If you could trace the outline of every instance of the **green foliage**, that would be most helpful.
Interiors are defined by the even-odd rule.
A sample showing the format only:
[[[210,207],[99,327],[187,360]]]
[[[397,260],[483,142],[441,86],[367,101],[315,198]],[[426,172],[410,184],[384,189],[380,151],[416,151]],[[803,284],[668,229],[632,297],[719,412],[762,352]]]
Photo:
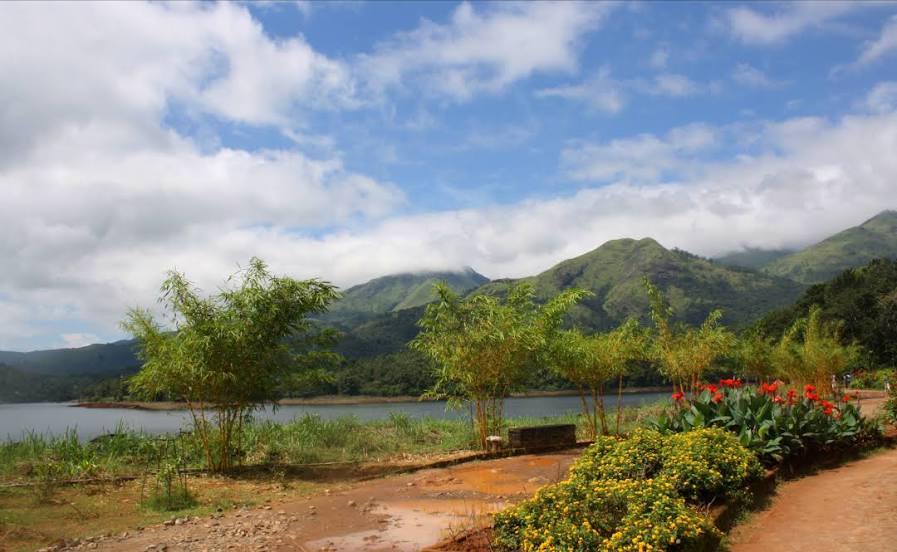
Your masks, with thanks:
[[[791,307],[770,313],[756,324],[757,330],[768,336],[779,338],[800,319],[808,316],[812,308],[818,308],[821,321],[828,323],[839,321],[842,343],[856,343],[864,348],[863,364],[884,367],[897,366],[897,261],[878,259],[861,268],[846,270],[827,283],[813,286]]]
[[[653,430],[638,429],[627,438],[600,437],[572,467],[569,479],[556,485],[543,488],[533,498],[496,515],[494,525],[495,543],[500,550],[571,550],[580,551],[603,550],[713,550],[720,535],[710,521],[689,504],[706,504],[717,498],[728,498],[744,492],[745,486],[762,474],[762,469],[753,455],[741,446],[733,436],[719,429],[707,429],[681,435],[665,436]]]
[[[468,268],[462,271],[407,273],[381,277],[345,290],[342,295],[321,318],[325,322],[336,323],[350,330],[372,319],[377,315],[423,306],[437,299],[433,289],[435,283],[444,282],[456,293],[463,295],[475,288],[488,282],[489,279]]]
[[[820,308],[815,306],[810,309],[808,316],[797,320],[785,334],[772,352],[772,360],[777,367],[779,374],[795,385],[812,384],[828,395],[833,395],[832,378],[843,371],[859,356],[860,350],[856,345],[842,345],[840,334],[841,323],[827,322],[823,321]]]
[[[693,400],[688,401],[683,398],[674,399],[674,404],[654,421],[651,426],[665,433],[689,432],[695,429],[711,427],[722,428],[733,433],[742,445],[752,451],[768,466],[796,456],[854,445],[878,437],[878,428],[860,415],[857,405],[851,401],[840,401],[838,405],[820,399],[812,386],[802,395],[794,390],[783,396],[778,393],[778,384],[771,384],[773,391],[761,392],[756,387],[735,387],[733,380],[725,380],[720,387],[709,385]]]
[[[271,276],[262,260],[253,258],[249,266],[228,280],[237,284],[224,288],[215,296],[203,298],[182,273],[171,272],[163,284],[161,297],[176,329],[167,332],[147,310],[132,309],[122,326],[138,339],[140,357],[145,362],[141,370],[131,381],[132,391],[151,399],[162,394],[186,401],[193,417],[195,431],[204,446],[208,466],[220,470],[230,467],[233,454],[232,442],[248,413],[259,406],[276,400],[284,389],[306,381],[309,373],[335,361],[332,354],[320,348],[330,336],[319,331],[305,318],[310,314],[323,312],[337,295],[334,286],[319,280],[300,280]]]
[[[527,285],[513,286],[505,298],[489,295],[475,295],[462,299],[443,283],[435,286],[439,301],[428,305],[419,323],[421,331],[410,345],[432,360],[437,370],[437,380],[430,394],[456,402],[469,401],[473,403],[480,444],[485,448],[487,436],[502,432],[503,398],[521,387],[526,378],[526,370],[544,348],[547,337],[560,323],[565,312],[583,296],[584,292],[574,289],[563,292],[543,305],[535,304],[533,287]]]
[[[635,320],[630,320],[613,331],[586,336],[577,330],[563,330],[550,333],[541,358],[547,366],[576,386],[580,394],[583,415],[590,429],[592,439],[598,434],[599,426],[602,434],[609,434],[609,429],[604,404],[605,388],[608,382],[616,381],[620,390],[630,367],[634,362],[648,358],[647,337]],[[615,431],[619,432],[619,414]]]
[[[716,262],[725,266],[759,270],[777,260],[795,252],[793,250],[781,249],[770,249],[746,248],[745,250],[725,255],[714,259]]]
[[[776,366],[774,360],[774,355],[776,344],[772,338],[767,337],[756,331],[751,331],[742,336],[737,340],[734,355],[740,372],[746,375],[755,377],[764,381],[768,380],[776,375]]]
[[[722,312],[718,310],[712,311],[698,328],[671,324],[673,308],[667,304],[660,290],[646,278],[644,282],[651,305],[651,314],[657,333],[654,354],[660,366],[661,371],[668,377],[682,390],[694,390],[705,374],[716,360],[730,351],[735,341],[734,335],[721,325]]]
[[[882,368],[877,370],[860,371],[853,374],[850,383],[850,387],[854,389],[885,389],[887,383],[897,376],[897,369],[893,368]]]
[[[844,270],[861,266],[877,258],[897,258],[897,211],[884,211],[859,226],[847,229],[816,244],[791,255],[779,259],[767,265],[764,269],[767,273],[787,278],[807,284],[815,284],[829,280]]]

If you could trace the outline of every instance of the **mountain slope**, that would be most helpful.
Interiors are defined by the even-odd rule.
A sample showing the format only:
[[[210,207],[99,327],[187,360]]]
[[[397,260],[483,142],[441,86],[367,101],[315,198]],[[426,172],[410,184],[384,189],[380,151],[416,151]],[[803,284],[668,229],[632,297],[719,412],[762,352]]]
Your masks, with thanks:
[[[572,314],[573,321],[582,327],[600,329],[609,328],[631,316],[646,320],[648,304],[642,278],[647,277],[662,289],[675,311],[676,318],[689,323],[700,323],[713,308],[723,308],[725,323],[737,326],[746,324],[768,311],[788,304],[798,297],[805,287],[789,280],[745,269],[727,267],[682,251],[666,249],[653,239],[647,238],[641,240],[623,239],[611,241],[584,255],[564,261],[537,276],[522,279],[533,283],[540,298],[547,298],[570,286],[591,290],[596,295],[577,306]],[[510,281],[498,281],[483,286],[476,292],[500,292]]]
[[[812,284],[824,282],[847,269],[862,266],[875,258],[897,258],[897,211],[884,211],[859,226],[847,229],[801,251],[776,260],[764,267],[764,273],[787,278],[806,284]]]
[[[715,258],[714,261],[725,266],[744,268],[759,270],[777,260],[783,257],[793,254],[795,250],[777,249],[761,249],[749,248],[742,251],[735,252]]]
[[[430,302],[435,299],[433,284],[444,280],[455,292],[465,294],[490,280],[470,268],[456,272],[431,272],[398,274],[377,278],[366,283],[352,287],[345,291],[342,298],[331,306],[328,313],[321,318],[325,321],[353,327],[364,323],[379,315],[420,306]]]
[[[18,352],[0,351],[0,364],[5,364],[27,374],[58,375],[84,374],[99,375],[116,375],[140,365],[135,354],[135,342],[131,340],[124,340],[113,343],[96,344],[78,348],[44,350],[28,352]]]

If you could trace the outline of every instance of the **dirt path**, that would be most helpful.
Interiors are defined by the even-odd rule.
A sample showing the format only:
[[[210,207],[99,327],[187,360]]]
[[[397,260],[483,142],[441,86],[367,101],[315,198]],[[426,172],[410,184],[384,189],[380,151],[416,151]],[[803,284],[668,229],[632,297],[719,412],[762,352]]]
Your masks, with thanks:
[[[580,449],[552,454],[534,455],[479,462],[359,483],[304,499],[223,513],[211,518],[179,521],[175,524],[152,527],[128,536],[81,544],[78,548],[125,552],[154,550],[177,551],[276,550],[321,551],[379,551],[383,550],[416,551],[432,545],[455,532],[470,528],[483,516],[530,496],[541,486],[563,479],[573,461],[581,454]]]
[[[855,551],[897,551],[897,450],[888,450],[868,458],[781,485],[769,508],[753,516],[749,522],[736,528],[731,535],[732,552],[768,552],[772,550],[791,552],[834,550],[846,552]]]

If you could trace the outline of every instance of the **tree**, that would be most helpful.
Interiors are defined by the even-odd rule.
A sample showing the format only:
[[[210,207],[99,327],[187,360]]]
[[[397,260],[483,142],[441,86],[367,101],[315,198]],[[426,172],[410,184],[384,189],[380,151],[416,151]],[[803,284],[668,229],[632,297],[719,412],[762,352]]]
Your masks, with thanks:
[[[186,401],[209,468],[219,471],[230,468],[234,452],[234,443],[248,414],[266,404],[273,405],[284,388],[318,375],[322,363],[332,360],[333,354],[318,348],[319,334],[305,316],[322,312],[338,296],[335,286],[317,279],[303,280],[272,276],[263,261],[253,257],[248,267],[231,276],[224,287],[215,295],[204,298],[182,273],[171,271],[161,287],[161,301],[172,325],[164,328],[147,309],[130,309],[122,326],[138,339],[138,356],[145,364],[131,382],[132,392],[151,399],[162,395]]]
[[[764,381],[775,376],[775,366],[774,357],[775,341],[771,338],[766,337],[756,331],[751,331],[744,335],[738,340],[736,350],[736,360],[745,374],[755,376]]]
[[[684,392],[689,391],[696,393],[703,375],[715,361],[729,351],[734,344],[734,335],[719,323],[723,311],[717,310],[712,311],[698,329],[682,325],[674,326],[671,322],[673,312],[671,307],[667,305],[659,289],[646,278],[644,280],[651,306],[651,316],[657,330],[654,354],[660,364],[662,372],[673,381],[674,387]]]
[[[647,342],[644,334],[636,321],[630,320],[612,331],[588,336],[576,330],[564,330],[555,332],[550,336],[544,357],[547,364],[560,375],[575,384],[579,392],[583,416],[586,421],[590,437],[594,439],[598,435],[599,424],[602,435],[609,433],[604,400],[606,385],[613,380],[618,381],[618,395],[616,432],[619,432],[622,414],[621,394],[623,378],[627,373],[629,365],[633,362],[647,357],[646,348]]]
[[[839,374],[859,357],[860,349],[856,344],[842,345],[840,332],[841,324],[834,322],[823,322],[821,308],[813,305],[810,309],[807,317],[796,320],[783,336],[773,353],[773,358],[781,373],[794,384],[812,384],[822,393],[830,395],[834,393],[831,384],[832,376]]]
[[[512,285],[504,299],[493,295],[478,294],[462,299],[443,283],[434,285],[438,300],[428,305],[418,324],[422,330],[411,343],[412,348],[421,352],[433,361],[437,371],[437,382],[428,394],[440,398],[447,398],[452,402],[471,401],[479,442],[485,448],[487,436],[502,431],[504,398],[522,386],[527,370],[545,343],[548,333],[559,325],[565,312],[587,293],[576,289],[566,290],[542,306],[536,305],[532,286],[528,284]]]

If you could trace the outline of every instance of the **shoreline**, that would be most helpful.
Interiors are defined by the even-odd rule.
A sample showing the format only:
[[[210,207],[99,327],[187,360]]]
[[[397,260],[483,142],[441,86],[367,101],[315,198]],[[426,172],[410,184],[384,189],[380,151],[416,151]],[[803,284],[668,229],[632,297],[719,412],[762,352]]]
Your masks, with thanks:
[[[397,396],[393,397],[356,395],[325,395],[315,397],[282,399],[276,403],[280,406],[341,406],[375,404],[386,404],[428,402],[440,402],[435,399],[423,399],[413,396]],[[101,409],[171,410],[184,410],[188,408],[186,403],[170,401],[149,402],[145,401],[87,401],[71,403],[70,407]],[[577,390],[558,390],[556,391],[531,391],[511,394],[510,398],[528,398],[570,396],[578,396]],[[648,393],[669,391],[669,386],[661,387],[636,387],[624,389],[622,394]],[[615,396],[614,392],[607,397]]]

